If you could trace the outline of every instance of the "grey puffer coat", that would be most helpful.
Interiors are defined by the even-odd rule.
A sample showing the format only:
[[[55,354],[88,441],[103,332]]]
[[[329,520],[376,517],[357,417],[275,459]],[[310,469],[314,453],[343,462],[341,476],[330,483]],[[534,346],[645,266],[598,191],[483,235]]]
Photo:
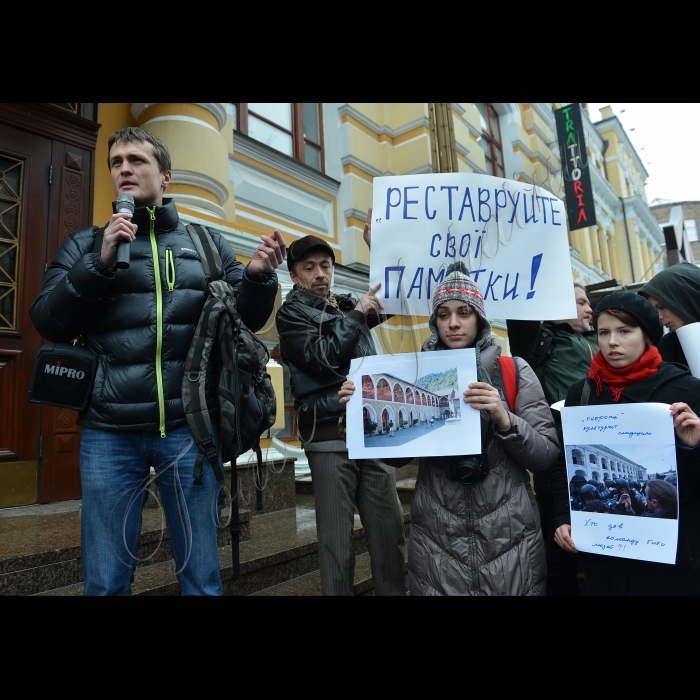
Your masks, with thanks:
[[[537,472],[547,471],[555,464],[560,452],[554,424],[539,381],[530,366],[521,358],[517,358],[520,378],[515,407],[516,415],[511,414],[513,432],[499,433],[486,413],[481,411],[482,444],[488,444],[487,453],[490,469],[487,476],[470,487],[446,478],[442,457],[421,458],[411,514],[411,530],[409,548],[409,582],[411,595],[544,595],[546,588],[546,565],[537,504],[530,483],[528,471]],[[498,342],[489,338],[481,343],[481,362],[491,379],[496,375],[501,351]]]

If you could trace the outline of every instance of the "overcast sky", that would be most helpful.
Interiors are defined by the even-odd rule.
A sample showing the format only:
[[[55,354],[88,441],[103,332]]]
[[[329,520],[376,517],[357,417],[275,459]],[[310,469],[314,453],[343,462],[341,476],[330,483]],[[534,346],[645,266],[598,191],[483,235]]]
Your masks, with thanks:
[[[649,175],[646,184],[646,194],[649,202],[656,198],[665,198],[673,201],[700,200],[700,103],[588,103],[591,120],[595,123],[600,120],[600,108],[609,104],[625,129]]]

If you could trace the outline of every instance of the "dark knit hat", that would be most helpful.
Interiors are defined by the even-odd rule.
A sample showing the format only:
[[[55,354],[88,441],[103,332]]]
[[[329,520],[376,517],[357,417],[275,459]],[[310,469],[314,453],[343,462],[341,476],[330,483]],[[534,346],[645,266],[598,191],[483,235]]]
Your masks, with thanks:
[[[334,264],[335,261],[334,252],[330,245],[324,240],[312,235],[308,235],[294,241],[287,249],[287,255],[288,269],[291,270],[299,259],[312,250],[320,247],[326,253],[330,255]]]
[[[663,333],[663,329],[657,309],[644,297],[632,292],[615,292],[603,298],[596,307],[593,318],[593,323],[601,313],[610,309],[615,309],[623,311],[634,317],[654,345],[658,345]]]

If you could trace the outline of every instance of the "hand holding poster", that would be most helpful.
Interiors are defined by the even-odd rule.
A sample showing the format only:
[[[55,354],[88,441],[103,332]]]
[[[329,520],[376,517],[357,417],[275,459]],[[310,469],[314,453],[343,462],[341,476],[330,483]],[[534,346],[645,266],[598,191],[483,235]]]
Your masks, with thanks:
[[[676,470],[675,432],[668,405],[656,403],[563,407],[561,411],[568,479],[570,484],[571,536],[578,551],[662,563],[675,563],[678,537],[678,490],[667,482],[657,482],[659,493],[648,494],[646,507],[643,496],[630,486],[631,481],[649,481],[648,492],[656,474]],[[619,480],[614,492],[598,487],[596,495],[586,482],[591,478],[601,483],[605,474]]]
[[[474,348],[424,353],[407,353],[366,357],[352,360],[348,379],[355,383],[355,392],[347,404],[346,423],[346,440],[350,459],[464,455],[481,454],[480,413],[464,403],[463,396],[470,382],[477,381],[476,357]]]
[[[576,317],[576,312],[564,204],[550,192],[534,185],[478,174],[451,173],[381,177],[374,178],[370,286],[382,283],[379,295],[388,314],[430,315],[429,304],[433,288],[444,278],[446,268],[457,260],[463,261],[484,297],[488,317],[527,320],[553,320]]]

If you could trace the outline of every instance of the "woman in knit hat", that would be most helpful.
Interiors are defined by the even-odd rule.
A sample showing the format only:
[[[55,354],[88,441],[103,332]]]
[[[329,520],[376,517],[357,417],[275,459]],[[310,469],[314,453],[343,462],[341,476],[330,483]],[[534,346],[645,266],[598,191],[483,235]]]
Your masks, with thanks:
[[[678,551],[675,565],[662,564],[595,554],[583,554],[586,595],[700,595],[700,435],[700,379],[693,378],[683,366],[663,362],[657,347],[663,331],[656,309],[642,296],[628,292],[618,292],[607,296],[597,305],[593,319],[600,350],[593,360],[588,377],[573,384],[566,399],[565,406],[658,402],[669,404],[676,435],[676,453],[680,500]],[[565,460],[560,458],[551,478],[555,505],[555,542],[566,551],[576,552],[571,535],[568,491]]]
[[[448,267],[446,277],[434,290],[429,325],[432,335],[423,345],[423,351],[475,348],[477,361],[477,379],[464,394],[464,401],[481,413],[482,451],[488,472],[474,481],[459,463],[464,456],[421,458],[411,513],[411,531],[409,547],[409,583],[411,595],[544,595],[546,586],[545,554],[536,501],[531,488],[529,471],[547,471],[554,465],[559,453],[555,427],[538,379],[525,361],[516,357],[519,379],[514,412],[509,410],[500,386],[500,345],[491,335],[491,327],[486,317],[483,296],[461,262]],[[353,382],[346,382],[340,392],[343,402],[355,391]]]

